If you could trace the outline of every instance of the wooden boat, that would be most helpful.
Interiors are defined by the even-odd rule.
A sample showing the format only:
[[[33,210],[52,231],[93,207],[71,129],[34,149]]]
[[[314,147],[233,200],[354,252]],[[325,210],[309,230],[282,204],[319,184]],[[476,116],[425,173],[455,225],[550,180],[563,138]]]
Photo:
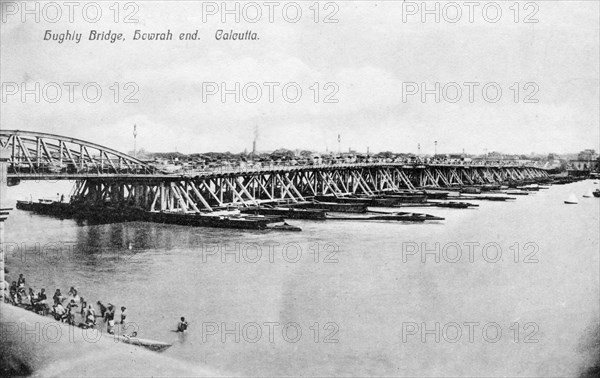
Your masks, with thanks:
[[[243,213],[257,214],[264,215],[269,215],[282,216],[287,219],[312,219],[314,220],[325,219],[326,211],[322,209],[309,209],[290,207],[283,207],[277,206],[273,207],[267,206],[260,206],[262,207],[257,207],[245,209],[242,210]]]
[[[496,196],[474,195],[466,195],[462,196],[451,196],[447,199],[452,199],[473,200],[479,200],[498,201],[502,201],[513,200],[517,199],[515,197],[501,196]]]
[[[518,189],[514,189],[516,190],[508,190],[504,193],[506,194],[511,195],[529,195],[529,191],[522,190]]]
[[[467,187],[462,187],[460,190],[460,192],[470,194],[479,194],[481,193],[481,189],[479,187],[469,186],[465,186]]]
[[[450,192],[446,191],[430,190],[426,190],[425,193],[428,199],[446,199],[448,196]]]
[[[457,208],[462,209],[472,207],[477,207],[480,205],[464,202],[460,202],[450,201],[448,202],[440,202],[436,203],[437,208],[438,207],[449,208]]]
[[[532,185],[520,186],[519,186],[515,188],[519,190],[532,191],[539,191],[540,189],[540,187],[536,184],[530,184]]]
[[[583,193],[583,197],[586,198],[590,198],[594,195],[593,194],[591,190],[588,190],[584,195]]]
[[[344,203],[359,204],[363,204],[367,205],[371,202],[372,198],[368,197],[345,196],[323,195],[318,195],[314,197],[314,200],[318,201],[322,203]]]
[[[572,194],[563,202],[566,204],[578,204],[578,201],[575,195],[573,194]]]
[[[401,201],[395,198],[381,197],[377,197],[379,198],[373,198],[369,199],[368,206],[379,207],[391,207],[395,205],[397,203],[401,202]]]
[[[396,204],[390,207],[396,208],[417,207],[434,207],[455,208],[460,208],[477,207],[480,205],[466,202],[446,201],[428,201],[423,203],[402,203]]]
[[[270,225],[266,228],[271,230],[286,231],[291,231],[298,232],[296,231],[301,231],[303,230],[299,227],[291,225],[285,222],[281,224]]]
[[[367,204],[363,202],[359,203],[345,203],[327,202],[313,201],[315,202],[306,203],[297,205],[297,207],[315,209],[321,209],[327,211],[341,212],[356,213],[363,213],[367,211]]]
[[[417,213],[401,212],[387,213],[389,212],[369,212],[373,214],[344,214],[346,213],[338,214],[328,214],[326,219],[333,220],[367,221],[395,221],[416,222],[420,222],[438,220],[444,220],[444,218],[435,216],[428,214]]]
[[[485,184],[480,187],[481,192],[482,191],[496,191],[501,189],[501,185],[497,184]]]
[[[172,346],[172,344],[167,343],[159,341],[144,339],[136,337],[132,337],[125,335],[115,335],[114,337],[121,342],[132,345],[140,346],[153,351],[159,352],[163,351]]]
[[[422,192],[405,192],[407,193],[402,193],[388,194],[375,197],[372,202],[371,206],[378,206],[375,204],[379,201],[385,200],[392,203],[392,205],[400,203],[423,203],[427,201],[428,195]]]

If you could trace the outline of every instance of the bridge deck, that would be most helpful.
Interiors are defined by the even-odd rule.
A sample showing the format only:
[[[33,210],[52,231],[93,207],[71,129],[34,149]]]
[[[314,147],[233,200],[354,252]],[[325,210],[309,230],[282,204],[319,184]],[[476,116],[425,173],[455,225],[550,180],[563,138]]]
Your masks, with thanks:
[[[20,172],[9,166],[8,177],[23,180],[81,180],[97,178],[112,179],[131,179],[135,181],[141,180],[174,179],[196,178],[227,177],[274,173],[289,172],[322,171],[367,168],[396,168],[407,170],[434,168],[457,168],[466,169],[489,168],[521,168],[544,169],[539,167],[513,164],[489,164],[485,165],[471,164],[417,164],[395,163],[358,163],[352,164],[312,165],[291,166],[287,165],[256,168],[236,168],[222,167],[210,170],[193,170],[174,173],[145,173],[141,174],[131,173],[102,173],[90,172],[70,173],[44,172],[34,173]]]

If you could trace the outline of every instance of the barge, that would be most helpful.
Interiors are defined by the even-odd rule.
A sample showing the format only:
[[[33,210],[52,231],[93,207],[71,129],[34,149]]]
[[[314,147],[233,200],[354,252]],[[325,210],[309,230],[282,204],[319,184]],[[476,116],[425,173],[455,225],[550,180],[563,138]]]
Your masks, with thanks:
[[[457,196],[452,196],[448,198],[450,199],[471,200],[479,200],[498,201],[502,201],[513,200],[517,199],[515,197],[501,196],[495,196],[475,195],[461,195]]]
[[[414,222],[419,222],[439,220],[444,220],[444,218],[435,216],[428,214],[406,212],[384,213],[371,212],[368,214],[348,214],[344,213],[338,214],[328,214],[326,219],[331,220],[358,221],[391,221]]]
[[[285,223],[285,218],[280,215],[262,215],[242,214],[238,211],[230,211],[199,213],[155,212],[146,211],[138,208],[105,206],[87,206],[44,200],[38,202],[26,201],[17,201],[17,209],[64,218],[70,218],[86,220],[101,223],[135,221],[144,221],[167,224],[173,224],[189,226],[225,228],[265,230],[270,229],[296,231],[300,229]]]
[[[299,208],[314,209],[319,209],[327,211],[337,212],[354,213],[365,213],[367,210],[367,205],[364,201],[357,203],[346,203],[328,202],[312,201],[314,202],[299,203],[294,206]]]
[[[322,209],[303,208],[285,207],[277,206],[275,207],[266,206],[262,207],[252,207],[240,210],[245,214],[268,215],[281,216],[287,219],[299,219],[322,220],[326,219],[326,210]]]

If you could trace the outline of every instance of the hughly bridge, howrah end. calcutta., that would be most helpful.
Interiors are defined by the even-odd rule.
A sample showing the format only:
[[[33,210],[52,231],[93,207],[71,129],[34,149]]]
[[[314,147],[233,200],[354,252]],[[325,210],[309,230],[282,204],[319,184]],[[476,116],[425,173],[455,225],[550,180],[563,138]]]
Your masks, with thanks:
[[[79,139],[44,133],[14,130],[0,130],[0,148],[8,152],[8,185],[16,185],[22,180],[76,180],[70,200],[95,205],[105,204],[130,206],[150,212],[167,212],[190,213],[210,212],[230,207],[245,207],[268,203],[287,202],[303,202],[319,195],[371,195],[423,188],[449,188],[467,185],[482,185],[543,179],[549,176],[545,170],[536,166],[510,165],[429,164],[377,163],[300,166],[276,166],[253,169],[220,169],[189,174],[168,174],[140,160],[106,147]]]

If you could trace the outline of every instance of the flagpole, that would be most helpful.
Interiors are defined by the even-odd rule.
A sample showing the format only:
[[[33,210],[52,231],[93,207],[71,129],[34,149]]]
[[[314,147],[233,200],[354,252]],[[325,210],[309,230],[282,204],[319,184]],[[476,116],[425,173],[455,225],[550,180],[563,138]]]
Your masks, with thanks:
[[[135,159],[136,157],[136,146],[137,132],[137,128],[135,124],[134,125],[133,135],[134,137],[134,148],[133,153]]]

